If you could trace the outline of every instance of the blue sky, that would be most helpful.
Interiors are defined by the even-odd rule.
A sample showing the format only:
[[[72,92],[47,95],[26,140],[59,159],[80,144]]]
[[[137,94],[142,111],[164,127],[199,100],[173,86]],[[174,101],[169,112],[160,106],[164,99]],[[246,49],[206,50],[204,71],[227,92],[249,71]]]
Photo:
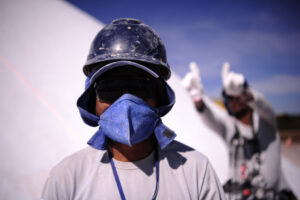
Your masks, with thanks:
[[[209,96],[220,97],[221,89],[221,71],[223,62],[228,61],[231,65],[231,69],[236,72],[243,73],[246,77],[250,86],[262,92],[270,102],[278,113],[287,112],[300,115],[300,15],[300,1],[294,1],[177,1],[150,1],[134,0],[120,1],[112,0],[108,1],[78,0],[69,0],[69,2],[106,24],[117,18],[128,17],[140,19],[153,28],[160,35],[166,46],[170,67],[182,78],[188,70],[189,61],[196,61],[200,68],[205,91]]]

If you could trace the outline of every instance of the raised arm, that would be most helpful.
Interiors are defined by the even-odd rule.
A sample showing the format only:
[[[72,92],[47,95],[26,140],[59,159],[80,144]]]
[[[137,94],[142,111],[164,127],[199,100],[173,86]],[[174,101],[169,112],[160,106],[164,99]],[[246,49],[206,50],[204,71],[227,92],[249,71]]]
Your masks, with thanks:
[[[213,103],[209,98],[205,96],[201,102],[202,103],[196,103],[197,110],[198,110],[203,121],[208,127],[221,136],[225,139],[226,137],[226,122],[228,122],[228,120],[224,118],[226,117],[221,117],[221,113],[216,113],[219,111],[214,110],[214,109],[211,104]],[[200,108],[199,105],[202,104],[202,105]]]
[[[248,105],[259,114],[260,117],[265,120],[271,125],[275,127],[277,126],[276,120],[276,116],[275,112],[271,106],[267,101],[262,94],[252,89],[248,89],[247,91],[246,89],[246,96],[253,96],[248,101]]]
[[[196,63],[195,62],[191,62],[189,66],[190,70],[186,75],[182,81],[182,85],[183,85],[190,95],[197,109],[201,115],[201,117],[206,125],[217,133],[221,135],[223,137],[225,137],[225,120],[219,117],[219,115],[212,109],[208,97],[204,97],[204,92],[203,85],[201,80],[200,71]]]

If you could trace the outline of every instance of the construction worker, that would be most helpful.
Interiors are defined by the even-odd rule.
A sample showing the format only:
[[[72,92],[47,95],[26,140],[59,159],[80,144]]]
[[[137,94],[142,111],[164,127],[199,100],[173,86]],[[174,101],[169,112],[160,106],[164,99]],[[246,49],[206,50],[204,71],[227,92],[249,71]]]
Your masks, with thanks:
[[[203,86],[200,75],[200,70],[195,62],[190,62],[190,70],[183,79],[182,83],[189,93],[193,100],[205,124],[221,136],[227,145],[229,152],[230,179],[224,186],[224,190],[227,198],[236,200],[243,199],[295,199],[294,195],[289,189],[281,173],[280,148],[280,138],[277,129],[275,113],[269,104],[262,95],[250,88],[244,76],[241,74],[230,71],[230,66],[228,62],[224,63],[222,71],[222,77],[223,89],[222,94],[225,107],[227,111],[227,115],[223,115],[214,109],[212,107],[208,98],[204,94]]]
[[[175,103],[175,94],[166,81],[172,75],[167,61],[165,47],[157,34],[148,26],[136,19],[117,19],[103,28],[96,36],[91,46],[90,52],[83,70],[87,77],[85,91],[78,99],[77,104],[83,121],[90,126],[99,126],[98,132],[87,142],[90,146],[66,158],[53,168],[43,190],[42,199],[46,200],[63,199],[157,199],[226,199],[222,187],[211,165],[205,156],[189,147],[174,140],[177,135],[162,122],[161,117],[167,114]]]

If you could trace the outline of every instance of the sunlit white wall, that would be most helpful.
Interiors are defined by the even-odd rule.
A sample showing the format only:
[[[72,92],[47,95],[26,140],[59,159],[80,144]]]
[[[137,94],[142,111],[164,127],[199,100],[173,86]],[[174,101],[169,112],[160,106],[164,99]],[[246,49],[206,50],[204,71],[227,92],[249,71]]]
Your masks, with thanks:
[[[1,93],[0,108],[1,112],[0,119],[1,124],[0,157],[1,162],[0,169],[0,199],[38,199],[44,182],[51,167],[64,157],[69,154],[84,146],[88,138],[94,131],[83,124],[76,108],[76,101],[84,86],[84,78],[81,68],[87,54],[90,42],[102,26],[102,24],[64,2],[51,0],[47,1],[0,1],[0,81]]]

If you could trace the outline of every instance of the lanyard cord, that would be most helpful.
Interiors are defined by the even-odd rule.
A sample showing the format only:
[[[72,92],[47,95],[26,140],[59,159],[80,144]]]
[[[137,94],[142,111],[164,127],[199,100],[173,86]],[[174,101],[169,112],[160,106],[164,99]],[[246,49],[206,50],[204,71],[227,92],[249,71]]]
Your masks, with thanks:
[[[120,181],[115,165],[113,161],[111,153],[108,151],[109,158],[110,162],[113,172],[115,180],[116,181],[119,192],[120,195],[122,200],[126,200],[122,187]],[[159,162],[157,150],[155,150],[155,159],[156,177],[156,183],[155,190],[153,195],[152,200],[155,200],[158,192],[159,184]]]

